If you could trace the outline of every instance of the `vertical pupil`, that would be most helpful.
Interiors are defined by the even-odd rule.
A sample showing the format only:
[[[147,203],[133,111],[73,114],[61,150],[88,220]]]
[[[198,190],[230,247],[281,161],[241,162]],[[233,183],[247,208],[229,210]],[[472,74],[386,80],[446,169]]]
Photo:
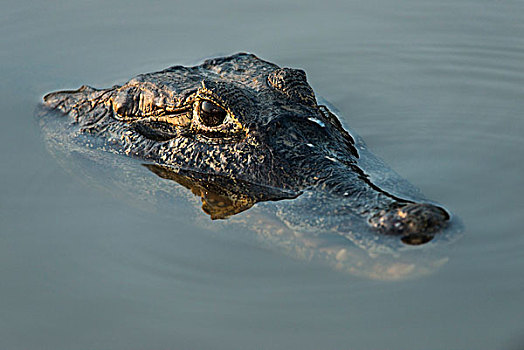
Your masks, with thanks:
[[[220,125],[224,120],[227,114],[225,110],[213,103],[209,101],[202,101],[200,108],[200,118],[203,124],[211,127]]]

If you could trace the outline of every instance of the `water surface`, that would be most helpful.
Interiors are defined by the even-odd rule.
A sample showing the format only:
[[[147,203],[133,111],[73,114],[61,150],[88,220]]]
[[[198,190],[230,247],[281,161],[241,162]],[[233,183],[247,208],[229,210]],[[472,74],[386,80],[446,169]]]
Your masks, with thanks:
[[[224,349],[239,348],[294,349],[521,349],[524,345],[524,264],[521,219],[523,214],[524,88],[524,4],[520,1],[399,1],[303,2],[279,1],[167,2],[28,2],[7,0],[0,15],[1,104],[0,267],[0,349]],[[198,212],[198,201],[182,200],[171,215],[157,212],[121,191],[108,191],[53,157],[46,149],[33,113],[42,95],[51,90],[77,88],[84,83],[103,88],[122,82],[139,73],[158,70],[174,64],[196,64],[203,58],[248,50],[281,66],[304,68],[315,91],[337,107],[343,122],[363,138],[372,151],[432,199],[442,203],[461,218],[465,228],[462,238],[441,248],[449,261],[430,275],[396,282],[375,280],[338,272],[323,265],[301,261],[266,247],[240,225],[212,222]]]

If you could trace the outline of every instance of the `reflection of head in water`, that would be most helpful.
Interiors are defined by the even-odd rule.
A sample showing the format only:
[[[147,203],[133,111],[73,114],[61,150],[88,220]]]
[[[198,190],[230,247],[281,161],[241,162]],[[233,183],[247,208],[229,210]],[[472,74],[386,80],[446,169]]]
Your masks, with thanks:
[[[247,182],[219,177],[152,164],[142,164],[148,169],[162,178],[174,181],[188,189],[202,200],[202,210],[213,219],[224,219],[247,210],[258,202],[273,201],[272,211],[250,211],[245,217],[250,229],[257,233],[262,242],[272,248],[280,249],[302,259],[313,260],[328,264],[339,270],[370,278],[392,280],[414,277],[430,273],[447,262],[448,258],[434,255],[435,251],[422,251],[413,246],[428,243],[431,239],[424,242],[410,242],[400,241],[393,236],[383,236],[371,231],[367,225],[355,225],[351,213],[341,211],[333,215],[333,197],[327,196],[311,191],[297,193],[251,184]],[[439,242],[452,236],[448,233],[439,237]],[[283,198],[294,200],[280,202]]]
[[[143,165],[157,175],[168,180],[172,180],[189,189],[197,196],[202,198],[202,208],[205,213],[210,215],[211,219],[225,219],[233,215],[244,211],[250,208],[256,203],[262,201],[271,201],[294,198],[300,194],[290,191],[286,191],[274,188],[252,184],[245,181],[225,178],[218,176],[212,176],[190,171],[177,170],[155,164],[145,164]]]

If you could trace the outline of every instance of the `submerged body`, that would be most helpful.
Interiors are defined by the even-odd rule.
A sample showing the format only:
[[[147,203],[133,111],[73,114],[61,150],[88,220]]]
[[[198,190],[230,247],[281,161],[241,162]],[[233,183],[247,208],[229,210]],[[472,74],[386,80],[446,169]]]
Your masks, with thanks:
[[[193,67],[175,66],[159,72],[140,75],[123,85],[101,90],[84,86],[78,90],[51,93],[44,97],[44,108],[59,111],[69,117],[67,131],[76,137],[89,136],[89,147],[130,156],[145,161],[149,169],[161,177],[176,181],[203,198],[204,209],[212,218],[220,219],[248,209],[257,202],[270,200],[295,199],[294,210],[282,219],[290,227],[307,227],[308,231],[320,230],[344,234],[357,231],[365,235],[376,236],[385,235],[397,237],[404,243],[414,245],[428,242],[449,225],[450,215],[442,208],[423,200],[415,199],[398,189],[394,194],[370,180],[370,176],[360,165],[364,147],[348,133],[327,106],[320,105],[302,70],[282,68],[250,54],[237,54],[232,56],[208,60],[201,65]]]

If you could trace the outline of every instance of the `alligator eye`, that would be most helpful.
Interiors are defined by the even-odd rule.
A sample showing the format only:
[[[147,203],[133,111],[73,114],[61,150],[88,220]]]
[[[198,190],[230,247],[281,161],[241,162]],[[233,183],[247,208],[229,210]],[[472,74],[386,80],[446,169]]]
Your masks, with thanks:
[[[202,123],[206,126],[210,127],[214,127],[222,124],[224,120],[227,115],[227,113],[224,109],[209,101],[203,100],[200,106],[200,119]]]

